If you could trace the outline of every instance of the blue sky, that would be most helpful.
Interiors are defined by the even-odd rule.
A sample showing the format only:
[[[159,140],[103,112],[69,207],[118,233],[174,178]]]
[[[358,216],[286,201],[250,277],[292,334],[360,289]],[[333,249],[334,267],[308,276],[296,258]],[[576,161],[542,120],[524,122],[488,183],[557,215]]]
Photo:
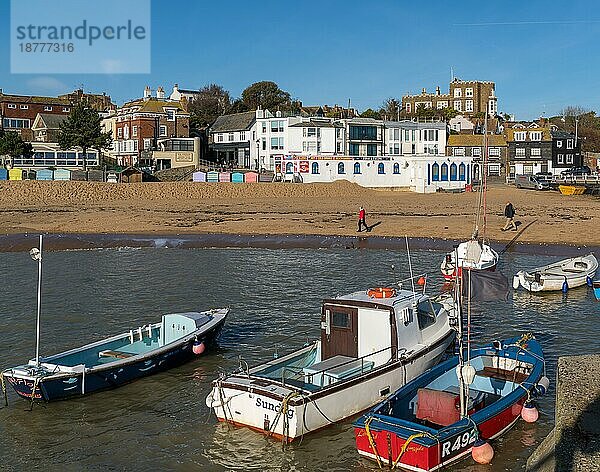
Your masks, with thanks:
[[[196,88],[211,82],[221,84],[237,97],[248,84],[262,80],[273,80],[305,104],[347,104],[348,97],[359,110],[379,106],[387,98],[420,91],[423,86],[432,91],[437,85],[447,92],[451,67],[459,78],[495,81],[500,111],[515,113],[520,120],[556,114],[566,105],[578,105],[600,111],[600,15],[596,1],[506,1],[502,2],[468,1],[452,2],[431,0],[427,2],[402,1],[304,0],[221,1],[217,2],[152,0],[152,74],[59,74],[53,75],[11,74],[9,56],[9,1],[0,0],[0,87],[7,93],[51,95],[66,92],[82,85],[86,91],[109,93],[118,104],[140,96],[146,83],[154,89],[161,84],[169,92],[175,82],[184,88]],[[53,2],[58,9],[60,0]]]

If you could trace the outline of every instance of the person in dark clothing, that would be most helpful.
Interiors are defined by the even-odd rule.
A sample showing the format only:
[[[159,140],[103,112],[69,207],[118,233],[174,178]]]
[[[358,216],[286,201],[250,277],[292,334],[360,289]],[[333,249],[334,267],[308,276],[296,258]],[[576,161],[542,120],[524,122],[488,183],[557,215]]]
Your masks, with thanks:
[[[366,223],[366,213],[363,207],[361,206],[359,210],[358,228],[357,232],[361,232],[362,231],[362,227],[364,224],[365,230],[369,231],[369,228]]]
[[[506,231],[510,229],[513,231],[517,231],[517,226],[514,221],[514,217],[516,213],[515,209],[511,202],[507,202],[504,210],[504,214],[506,218],[506,223],[502,230],[502,231]]]

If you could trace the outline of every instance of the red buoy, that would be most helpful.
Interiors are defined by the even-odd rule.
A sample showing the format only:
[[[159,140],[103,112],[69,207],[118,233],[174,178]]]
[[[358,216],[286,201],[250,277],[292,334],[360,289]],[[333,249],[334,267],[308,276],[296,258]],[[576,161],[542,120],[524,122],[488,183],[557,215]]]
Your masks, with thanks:
[[[195,342],[193,345],[192,349],[193,353],[197,355],[201,355],[205,350],[205,346],[204,342]]]
[[[472,449],[472,456],[475,461],[480,464],[489,464],[492,460],[494,456],[494,451],[491,445],[483,439],[479,438],[475,443]]]
[[[533,402],[527,401],[523,406],[521,413],[521,416],[524,421],[528,423],[533,423],[537,421],[539,417],[539,413]]]

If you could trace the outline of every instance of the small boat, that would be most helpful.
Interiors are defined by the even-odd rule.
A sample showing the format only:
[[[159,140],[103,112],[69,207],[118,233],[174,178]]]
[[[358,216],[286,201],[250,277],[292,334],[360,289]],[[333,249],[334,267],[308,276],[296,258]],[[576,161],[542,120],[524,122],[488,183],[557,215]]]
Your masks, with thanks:
[[[454,280],[456,276],[461,277],[463,269],[470,270],[480,270],[495,271],[499,257],[497,252],[484,242],[472,238],[471,240],[460,243],[455,251],[449,252],[442,261],[441,268],[442,274],[446,280],[450,281]]]
[[[596,300],[600,301],[600,280],[595,280],[597,281],[593,281],[593,289]]]
[[[42,235],[38,247],[30,251],[31,258],[38,261],[38,299],[36,345],[36,356],[26,364],[6,369],[0,373],[4,391],[4,378],[10,383],[18,395],[31,400],[55,401],[88,394],[101,390],[115,388],[132,381],[179,365],[198,357],[217,340],[230,308],[215,309],[202,312],[164,314],[160,322],[141,326],[136,329],[51,356],[41,357],[39,352],[42,272]]]
[[[593,254],[588,254],[590,255],[574,257],[556,262],[545,266],[526,271],[520,271],[513,277],[513,287],[516,289],[520,286],[531,292],[568,290],[591,282],[598,268],[598,262],[596,258]]]
[[[561,194],[564,195],[580,195],[584,193],[587,187],[583,186],[567,185],[559,185],[558,187]]]
[[[206,399],[207,406],[214,410],[218,420],[253,429],[286,442],[296,439],[368,409],[397,388],[437,363],[455,338],[455,301],[448,293],[434,299],[425,294],[402,289],[401,284],[394,287],[378,287],[324,300],[321,312],[321,334],[319,339],[294,352],[251,368],[241,361],[239,370],[214,381],[212,390]]]
[[[493,448],[483,440],[491,440],[505,433],[521,417],[530,422],[537,420],[538,412],[529,401],[534,394],[545,392],[549,383],[544,375],[544,360],[541,346],[530,334],[521,337],[498,341],[470,351],[470,362],[464,366],[457,355],[429,370],[400,389],[354,423],[356,447],[360,455],[395,468],[423,472],[437,470],[464,457],[471,452],[476,462],[487,463],[493,455]]]

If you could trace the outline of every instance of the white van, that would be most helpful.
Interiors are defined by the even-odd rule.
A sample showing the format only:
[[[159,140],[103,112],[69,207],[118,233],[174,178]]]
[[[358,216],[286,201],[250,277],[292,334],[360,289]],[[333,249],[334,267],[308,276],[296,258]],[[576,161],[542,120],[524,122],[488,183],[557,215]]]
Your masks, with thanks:
[[[518,188],[532,189],[541,190],[549,189],[550,187],[548,181],[544,179],[540,176],[532,175],[515,175],[515,186]]]

